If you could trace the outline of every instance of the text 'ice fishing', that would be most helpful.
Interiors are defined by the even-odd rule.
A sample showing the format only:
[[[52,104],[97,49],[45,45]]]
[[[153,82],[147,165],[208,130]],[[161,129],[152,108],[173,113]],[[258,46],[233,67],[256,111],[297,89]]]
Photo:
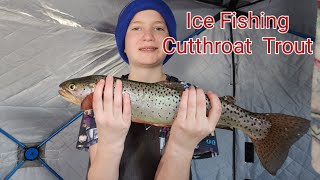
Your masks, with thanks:
[[[193,55],[196,54],[217,54],[221,53],[225,54],[229,54],[233,53],[237,55],[247,54],[252,55],[252,42],[250,38],[246,38],[245,41],[221,41],[217,40],[213,41],[208,40],[206,36],[202,36],[201,38],[190,38],[185,41],[178,41],[171,37],[165,38],[162,44],[163,51],[167,54],[172,54],[177,53],[182,55],[189,54]],[[254,15],[252,11],[248,11],[248,16],[241,15],[237,17],[236,12],[225,11],[220,13],[220,28],[225,29],[229,23],[232,29],[272,29],[277,30],[278,33],[283,34],[289,32],[289,16],[282,15],[278,17],[271,15],[267,15],[263,12],[260,13],[260,16]],[[303,41],[292,41],[284,40],[286,41],[279,40],[275,37],[262,37],[261,40],[265,43],[267,54],[278,54],[282,53],[288,55],[294,53],[298,55],[309,54],[313,54],[313,42],[310,37]],[[186,28],[189,29],[193,28],[198,29],[206,28],[207,29],[213,29],[217,23],[214,17],[209,15],[204,18],[198,15],[192,17],[191,12],[186,12]],[[172,45],[170,49],[170,45]]]

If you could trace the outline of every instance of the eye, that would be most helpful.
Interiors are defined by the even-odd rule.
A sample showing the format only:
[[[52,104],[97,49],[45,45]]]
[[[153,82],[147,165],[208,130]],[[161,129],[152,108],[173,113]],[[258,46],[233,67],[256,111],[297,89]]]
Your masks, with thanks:
[[[160,27],[159,27],[154,28],[158,31],[164,31],[164,28]]]
[[[76,86],[74,84],[70,84],[69,87],[70,90],[75,90]]]
[[[140,27],[133,27],[132,29],[133,31],[137,31],[141,29]]]

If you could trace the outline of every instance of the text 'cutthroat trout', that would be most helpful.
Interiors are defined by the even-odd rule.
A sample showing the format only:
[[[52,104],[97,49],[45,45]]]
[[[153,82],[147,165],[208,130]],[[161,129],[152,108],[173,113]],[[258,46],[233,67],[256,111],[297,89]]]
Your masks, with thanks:
[[[256,113],[250,112],[234,104],[234,98],[230,96],[220,97],[222,108],[222,113],[216,128],[235,128],[240,130],[250,137],[255,147],[256,152],[263,166],[270,174],[275,175],[286,159],[291,145],[293,144],[309,130],[309,121],[305,119],[288,115],[272,113]],[[123,92],[129,93],[131,102],[132,120],[134,122],[144,123],[159,126],[168,126],[172,125],[173,121],[176,116],[184,86],[178,82],[170,82],[146,83],[128,80],[114,77],[114,81],[121,79],[123,86]],[[99,74],[85,77],[68,80],[60,84],[59,94],[64,97],[67,101],[81,106],[83,110],[92,108],[92,101],[94,89],[98,81],[107,77]],[[207,113],[210,109],[210,102],[206,96]]]

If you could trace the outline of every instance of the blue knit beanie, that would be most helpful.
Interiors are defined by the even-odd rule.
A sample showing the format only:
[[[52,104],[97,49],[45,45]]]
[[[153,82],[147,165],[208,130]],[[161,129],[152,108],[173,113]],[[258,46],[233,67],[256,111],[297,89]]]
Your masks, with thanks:
[[[173,14],[171,10],[167,4],[161,0],[133,0],[123,9],[118,18],[118,21],[115,33],[116,41],[119,53],[123,60],[129,64],[128,58],[124,51],[125,47],[125,40],[127,29],[131,21],[135,14],[141,11],[146,10],[154,10],[160,13],[160,14],[164,19],[168,28],[169,36],[174,38],[175,40],[176,38],[176,22]],[[171,58],[173,54],[169,55],[167,55],[163,63],[164,64]],[[169,46],[170,50],[172,48],[172,44],[170,44]]]

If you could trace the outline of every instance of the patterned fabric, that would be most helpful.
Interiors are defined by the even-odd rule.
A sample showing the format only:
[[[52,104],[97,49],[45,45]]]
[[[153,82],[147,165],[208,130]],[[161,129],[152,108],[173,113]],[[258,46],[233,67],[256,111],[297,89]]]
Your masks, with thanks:
[[[98,141],[98,135],[96,125],[94,118],[93,110],[86,110],[84,113],[81,124],[78,138],[77,145],[76,144],[77,149],[83,149],[87,151],[91,145],[96,144]]]
[[[312,166],[316,172],[320,173],[320,123],[319,125],[320,119],[320,39],[320,1],[318,0],[317,3],[318,7],[317,10],[317,18],[316,31],[315,52],[314,68],[313,75],[312,93],[311,104],[311,115],[315,121],[311,124],[312,143],[311,152],[312,162]]]
[[[98,134],[95,121],[94,119],[94,115],[93,110],[86,110],[84,113],[80,128],[79,133],[78,139],[76,147],[77,149],[84,150],[88,151],[89,147],[94,144],[98,143]],[[219,155],[218,148],[216,137],[214,132],[208,136],[201,141],[197,146],[194,152],[193,159],[197,159],[210,158]],[[159,134],[160,146],[160,153],[162,154],[163,151],[166,143],[168,140],[170,133],[170,128],[161,128]],[[183,84],[184,88],[187,88],[191,86],[191,84],[186,82],[180,81],[176,78],[172,76],[167,75],[167,81],[174,82],[179,82]],[[129,75],[125,75],[121,77],[127,80],[128,76]],[[147,131],[149,126],[149,125],[145,125],[146,129]]]
[[[318,1],[317,18],[316,32],[315,51],[314,67],[313,76],[312,92],[311,105],[311,114],[314,119],[316,119],[320,121],[320,1]]]

